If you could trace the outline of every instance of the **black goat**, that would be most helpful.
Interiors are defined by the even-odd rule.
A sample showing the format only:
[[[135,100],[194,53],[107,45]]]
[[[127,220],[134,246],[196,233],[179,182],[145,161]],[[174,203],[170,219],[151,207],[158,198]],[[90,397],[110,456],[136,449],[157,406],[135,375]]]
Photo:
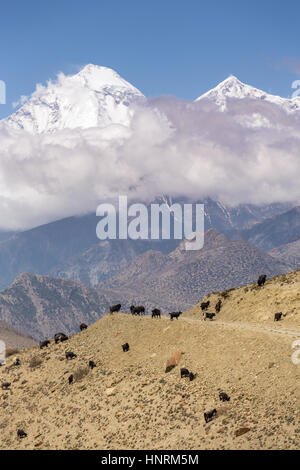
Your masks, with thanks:
[[[155,317],[161,318],[161,312],[160,310],[155,308],[155,309],[152,310],[152,318],[157,318]]]
[[[115,311],[116,313],[120,311],[121,307],[121,304],[115,304],[117,305],[110,306],[110,314],[113,314]]]
[[[10,388],[11,384],[12,383],[7,382],[3,382],[5,383],[2,383],[1,388],[4,390],[8,390]]]
[[[263,274],[264,275],[260,275],[257,282],[258,286],[260,287],[264,285],[266,281],[267,275]]]
[[[68,336],[63,333],[58,333],[54,335],[54,339],[55,343],[56,344],[60,342],[63,342],[68,340]]]
[[[283,315],[283,313],[281,312],[277,313],[276,313],[274,317],[274,321],[278,321],[277,322],[281,320]]]
[[[69,359],[71,360],[77,357],[77,355],[71,351],[69,351],[65,353],[66,359],[69,360]]]
[[[181,368],[180,370],[180,374],[181,378],[188,377],[189,377],[190,373],[188,369],[184,368]]]
[[[129,345],[130,344],[126,343],[122,345],[123,352],[125,352],[129,351]]]
[[[215,307],[216,313],[219,313],[221,309],[222,305],[222,300],[220,299],[219,298],[218,302],[217,302]]]
[[[206,301],[208,302],[202,302],[201,305],[201,310],[203,311],[207,310],[207,309],[210,305],[210,301]]]
[[[170,317],[170,320],[173,320],[175,317],[178,321],[178,319],[182,313],[181,311],[177,312],[173,312],[169,313]]]
[[[48,347],[50,343],[50,340],[43,340],[45,341],[40,341],[39,345],[41,350],[42,349],[45,347]]]
[[[217,415],[217,411],[218,410],[214,409],[208,412],[204,413],[204,418],[206,423],[207,423],[213,420],[213,418]]]
[[[94,361],[92,360],[90,360],[89,363],[89,368],[92,369],[96,367],[96,365]]]
[[[230,401],[230,397],[225,393],[224,392],[220,392],[219,395],[219,397],[220,401],[225,402],[227,401],[228,402]]]
[[[205,318],[205,320],[207,319],[211,320],[211,322],[216,315],[215,313],[210,313],[206,312],[204,320]]]
[[[69,386],[70,385],[73,383],[74,379],[74,378],[73,374],[71,374],[68,379]]]
[[[139,315],[143,314],[144,316],[145,312],[145,307],[143,306],[139,306],[135,307],[133,304],[130,308],[130,310],[133,316],[134,315]]]
[[[17,432],[17,436],[20,438],[26,438],[27,436],[26,432],[24,430],[20,429],[18,429]]]
[[[80,329],[80,331],[82,331],[88,328],[88,327],[85,323],[81,323],[79,327]]]

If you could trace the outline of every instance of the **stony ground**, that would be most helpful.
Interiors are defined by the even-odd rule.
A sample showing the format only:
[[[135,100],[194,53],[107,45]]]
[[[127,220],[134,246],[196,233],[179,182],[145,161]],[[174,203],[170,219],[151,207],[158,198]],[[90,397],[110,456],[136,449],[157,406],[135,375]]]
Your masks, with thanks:
[[[12,383],[10,391],[0,390],[0,428],[2,449],[297,449],[300,445],[300,367],[293,364],[291,359],[293,339],[300,338],[300,330],[294,324],[292,336],[266,330],[258,331],[210,322],[182,317],[178,320],[139,318],[126,314],[116,314],[102,319],[84,331],[73,336],[64,344],[51,344],[47,350],[32,348],[20,353],[21,367],[12,367],[13,357],[9,358],[6,365],[0,369],[0,382],[8,381]],[[183,352],[180,364],[169,373],[165,373],[166,361],[177,349]],[[180,367],[186,367],[198,375],[193,382],[180,378]],[[217,416],[211,423],[205,424],[203,412],[217,408]],[[81,368],[81,376],[70,386],[67,377]],[[232,397],[229,403],[220,403],[218,396],[222,390]],[[71,361],[64,359],[67,350],[77,353],[77,358]],[[23,429],[29,437],[19,440],[16,435],[17,428]],[[85,369],[91,358],[98,366],[91,372]],[[130,351],[124,354],[120,345],[126,342],[130,343]]]

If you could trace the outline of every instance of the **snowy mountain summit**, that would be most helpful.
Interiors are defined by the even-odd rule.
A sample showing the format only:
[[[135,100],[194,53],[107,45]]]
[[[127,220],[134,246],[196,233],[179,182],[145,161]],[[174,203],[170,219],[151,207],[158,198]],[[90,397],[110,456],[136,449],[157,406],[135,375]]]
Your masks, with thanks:
[[[38,85],[35,92],[31,95],[24,105],[13,114],[0,122],[0,126],[11,129],[24,130],[32,134],[53,133],[65,129],[109,128],[105,136],[120,136],[125,134],[130,127],[136,103],[146,103],[146,98],[139,90],[125,80],[110,68],[89,64],[84,67],[79,73],[72,75],[59,74],[56,82],[49,81],[46,86]],[[243,83],[234,76],[230,76],[216,87],[194,100],[199,103],[208,100],[216,104],[221,112],[229,111],[235,120],[247,127],[277,127],[277,111],[283,111],[287,114],[297,114],[300,110],[300,97],[289,99],[275,96]],[[241,105],[237,110],[229,105],[237,100]],[[274,106],[275,113],[270,112],[270,105]]]
[[[82,69],[78,74],[69,76],[60,73],[56,82],[49,81],[46,87],[39,85],[26,103],[16,112],[1,122],[3,125],[18,129],[22,129],[33,134],[46,133],[52,133],[59,130],[68,129],[99,127],[105,127],[114,124],[129,126],[131,121],[133,111],[130,105],[145,98],[141,92],[121,77],[113,69],[89,64]]]
[[[232,75],[218,85],[218,86],[197,98],[195,101],[198,102],[204,99],[210,100],[216,103],[219,107],[221,111],[226,111],[228,99],[236,99],[243,100],[247,99],[252,100],[269,102],[278,105],[289,113],[300,111],[300,98],[289,99],[269,94],[258,89],[243,83],[234,76]]]

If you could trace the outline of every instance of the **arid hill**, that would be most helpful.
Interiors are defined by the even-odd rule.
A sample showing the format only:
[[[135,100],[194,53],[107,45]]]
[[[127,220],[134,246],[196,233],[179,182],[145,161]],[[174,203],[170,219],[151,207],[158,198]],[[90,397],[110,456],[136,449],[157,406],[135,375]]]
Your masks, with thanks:
[[[223,308],[215,321],[203,321],[198,306],[177,320],[136,317],[126,314],[107,315],[82,332],[74,335],[67,342],[55,345],[53,341],[47,349],[31,348],[20,353],[21,366],[15,368],[12,357],[0,370],[0,383],[11,382],[10,390],[0,390],[1,449],[298,449],[300,444],[300,429],[299,390],[300,366],[292,362],[292,343],[300,338],[299,311],[299,272],[269,280],[259,291],[253,285],[236,289],[225,295]],[[167,361],[177,350],[182,352],[180,363],[169,372],[165,372]],[[275,309],[289,313],[281,322],[275,323],[268,319],[273,313],[273,301]],[[197,375],[194,381],[180,378],[180,367],[185,367]],[[205,423],[203,413],[217,409],[217,414],[210,423]],[[230,402],[220,402],[219,392],[228,393]],[[65,357],[65,351],[73,351],[78,357],[68,361]],[[17,429],[23,429],[28,436],[22,440],[17,437]],[[120,345],[129,342],[130,350],[124,353]],[[87,367],[91,359],[97,364],[91,371]],[[68,379],[71,374],[75,377],[70,385]],[[219,294],[209,298],[213,300],[220,298]],[[253,312],[257,304],[258,313]]]
[[[149,251],[137,257],[116,275],[99,285],[104,292],[109,288],[118,294],[126,308],[132,303],[139,303],[144,302],[148,308],[158,307],[165,311],[178,310],[183,310],[191,307],[209,292],[224,290],[236,286],[247,284],[256,280],[261,273],[266,273],[269,277],[291,271],[290,267],[266,254],[244,240],[230,241],[215,229],[211,229],[205,233],[205,240],[204,249],[197,251],[185,251],[183,241],[175,251],[167,255],[154,251]]]
[[[220,299],[222,302],[221,312],[217,314],[217,321],[244,322],[263,325],[274,325],[274,315],[279,312],[283,312],[283,318],[278,327],[300,327],[300,269],[294,272],[268,279],[263,287],[258,287],[257,283],[217,293],[210,294],[194,307],[183,315],[199,319],[204,317],[201,308],[201,302],[211,301],[207,312],[215,312],[215,305]]]
[[[279,246],[270,251],[269,254],[276,259],[281,262],[287,263],[295,269],[300,267],[300,237],[296,240],[291,242],[284,245]]]

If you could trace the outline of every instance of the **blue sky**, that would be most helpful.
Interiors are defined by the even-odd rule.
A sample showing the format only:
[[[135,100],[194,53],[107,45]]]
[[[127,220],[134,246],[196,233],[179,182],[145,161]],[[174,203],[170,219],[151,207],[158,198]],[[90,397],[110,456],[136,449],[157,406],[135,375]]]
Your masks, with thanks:
[[[61,71],[67,74],[77,72],[80,66],[90,63],[112,67],[148,96],[171,95],[187,99],[193,99],[214,86],[231,74],[238,76],[242,81],[275,94],[291,96],[291,83],[300,77],[300,48],[299,33],[300,2],[296,0],[226,0],[184,0],[110,0],[59,0],[13,0],[1,4],[0,53],[0,79],[7,83],[7,105],[0,105],[0,118],[13,113],[12,102],[17,101],[21,95],[28,95],[34,90],[36,83],[44,83]]]

